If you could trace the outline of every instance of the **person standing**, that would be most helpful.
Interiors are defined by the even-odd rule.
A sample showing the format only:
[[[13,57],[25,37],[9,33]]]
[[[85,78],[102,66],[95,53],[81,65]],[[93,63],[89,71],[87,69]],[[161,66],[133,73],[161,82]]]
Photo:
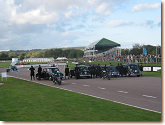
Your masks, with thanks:
[[[69,79],[69,68],[67,64],[67,67],[65,69],[65,80],[67,75],[68,79]]]
[[[41,77],[42,67],[39,65],[38,70],[38,74],[40,80]]]
[[[75,78],[78,79],[79,77],[79,68],[76,63],[75,72]]]
[[[91,76],[92,79],[92,67],[93,66],[89,65],[88,69]]]
[[[31,79],[32,81],[32,76],[35,81],[35,75],[34,77],[35,73],[34,71],[35,69],[32,65],[30,69],[29,68],[30,72]]]

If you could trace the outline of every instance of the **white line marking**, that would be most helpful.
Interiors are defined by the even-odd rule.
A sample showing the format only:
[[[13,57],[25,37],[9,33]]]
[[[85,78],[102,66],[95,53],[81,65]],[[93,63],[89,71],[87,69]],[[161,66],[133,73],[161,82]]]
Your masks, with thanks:
[[[73,84],[78,84],[76,83],[70,83]]]
[[[61,89],[61,90],[65,90],[73,92],[78,93],[89,96],[101,99],[114,102],[116,103],[123,104],[129,106],[135,107],[141,109],[150,111],[154,112],[161,113],[161,112],[149,109],[137,106],[132,105],[130,104],[124,103],[117,101],[116,101],[109,99],[104,98],[92,95],[84,93],[71,90],[67,89],[63,89],[59,87],[55,86],[45,85],[48,86]],[[10,77],[12,77],[20,79],[27,81],[33,82],[36,83],[34,82],[41,84],[41,85],[44,83],[40,83],[38,82],[25,79],[13,76]]]
[[[89,85],[82,85],[85,86],[89,87]]]
[[[99,89],[103,89],[103,90],[107,88],[98,87]]]
[[[118,92],[127,94],[125,93],[129,93],[128,92],[122,91],[116,91]]]
[[[66,81],[61,81],[64,83]]]
[[[150,98],[157,98],[157,97],[146,95],[142,95],[142,96]]]

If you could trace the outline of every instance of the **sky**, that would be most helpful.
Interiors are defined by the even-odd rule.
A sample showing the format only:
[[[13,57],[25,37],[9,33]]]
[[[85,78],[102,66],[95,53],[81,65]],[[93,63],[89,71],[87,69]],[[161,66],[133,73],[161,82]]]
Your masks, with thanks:
[[[0,0],[0,50],[19,50],[42,49],[53,48],[74,47],[87,46],[93,42],[97,41],[103,38],[106,38],[121,44],[121,48],[130,48],[137,43],[141,45],[161,45],[161,0]]]

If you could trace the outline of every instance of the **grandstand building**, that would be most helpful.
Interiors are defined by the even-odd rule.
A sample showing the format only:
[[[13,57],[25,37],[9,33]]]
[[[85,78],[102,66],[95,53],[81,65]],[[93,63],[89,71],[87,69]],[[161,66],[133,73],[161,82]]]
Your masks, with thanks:
[[[101,40],[94,42],[85,48],[84,53],[84,58],[94,58],[106,56],[120,56],[121,54],[121,49],[117,47],[121,47],[119,46],[121,45],[113,41],[109,40],[105,38],[102,38]]]

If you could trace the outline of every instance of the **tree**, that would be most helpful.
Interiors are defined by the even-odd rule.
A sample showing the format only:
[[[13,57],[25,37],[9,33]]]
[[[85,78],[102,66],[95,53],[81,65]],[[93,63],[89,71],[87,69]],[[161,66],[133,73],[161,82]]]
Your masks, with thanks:
[[[26,54],[27,53],[20,53],[18,57],[19,57],[20,60],[23,60],[25,58]]]
[[[122,49],[121,51],[121,55],[129,55],[129,49]]]
[[[3,52],[1,53],[0,54],[0,60],[8,60],[9,58],[8,54]]]

